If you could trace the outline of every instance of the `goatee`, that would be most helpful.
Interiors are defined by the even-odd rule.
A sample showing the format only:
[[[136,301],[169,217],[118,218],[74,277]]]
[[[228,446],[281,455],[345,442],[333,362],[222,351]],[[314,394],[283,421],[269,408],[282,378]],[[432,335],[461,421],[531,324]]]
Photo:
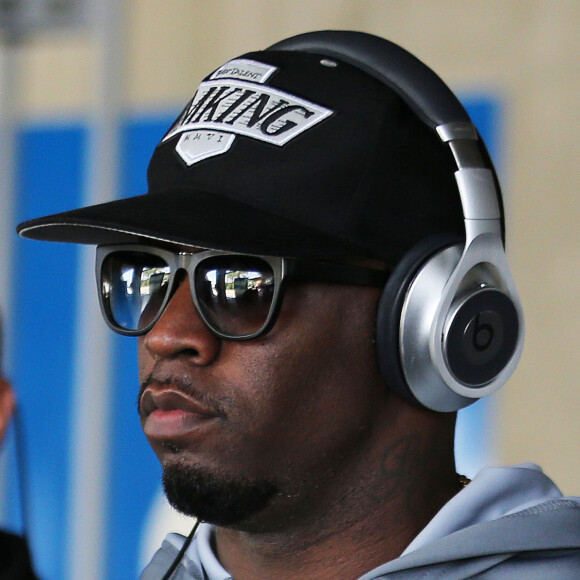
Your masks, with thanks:
[[[168,462],[163,469],[163,482],[165,493],[171,505],[179,512],[219,526],[234,527],[253,515],[262,511],[277,492],[277,487],[274,483],[264,480],[233,479],[211,473],[197,465],[185,464],[181,462]]]

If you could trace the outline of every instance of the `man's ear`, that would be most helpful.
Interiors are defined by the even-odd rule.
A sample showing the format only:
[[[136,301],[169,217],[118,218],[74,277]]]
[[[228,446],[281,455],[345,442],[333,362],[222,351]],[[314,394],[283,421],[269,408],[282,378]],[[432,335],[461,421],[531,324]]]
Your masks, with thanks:
[[[15,398],[14,393],[10,384],[8,381],[1,377],[0,378],[0,443],[2,440],[14,410],[15,402]]]

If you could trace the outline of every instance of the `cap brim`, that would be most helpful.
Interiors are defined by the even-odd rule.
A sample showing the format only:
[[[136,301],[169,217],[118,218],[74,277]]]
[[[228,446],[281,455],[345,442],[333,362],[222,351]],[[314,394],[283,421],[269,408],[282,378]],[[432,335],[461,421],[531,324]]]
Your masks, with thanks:
[[[297,222],[275,215],[226,197],[199,191],[188,190],[142,195],[56,214],[24,222],[18,226],[17,231],[21,236],[35,240],[92,244],[111,244],[150,240],[191,246],[252,254],[313,258],[339,258],[368,255],[369,251],[353,242],[315,230]]]

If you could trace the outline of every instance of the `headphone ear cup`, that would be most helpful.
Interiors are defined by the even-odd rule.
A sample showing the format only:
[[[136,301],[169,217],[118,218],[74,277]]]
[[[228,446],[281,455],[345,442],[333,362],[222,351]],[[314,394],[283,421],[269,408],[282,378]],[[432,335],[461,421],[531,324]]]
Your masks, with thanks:
[[[383,378],[390,390],[407,401],[419,406],[423,406],[413,393],[405,377],[401,355],[401,325],[403,309],[409,288],[415,278],[431,257],[448,247],[456,245],[464,246],[464,240],[457,236],[442,234],[424,239],[409,250],[399,262],[389,278],[380,299],[377,314],[377,354],[380,371]]]

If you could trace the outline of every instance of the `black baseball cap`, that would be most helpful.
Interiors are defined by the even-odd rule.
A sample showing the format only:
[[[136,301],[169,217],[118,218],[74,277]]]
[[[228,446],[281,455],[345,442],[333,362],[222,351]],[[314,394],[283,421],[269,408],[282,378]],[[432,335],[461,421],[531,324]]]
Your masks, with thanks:
[[[459,235],[465,234],[462,210],[454,174],[457,168],[448,147],[443,145],[434,130],[423,123],[393,91],[364,71],[338,59],[303,51],[267,50],[248,53],[226,63],[203,80],[195,94],[153,152],[148,169],[148,193],[27,221],[16,228],[21,236],[40,240],[96,244],[154,241],[253,254],[314,258],[374,257],[394,263],[413,245],[427,236],[444,233]]]

